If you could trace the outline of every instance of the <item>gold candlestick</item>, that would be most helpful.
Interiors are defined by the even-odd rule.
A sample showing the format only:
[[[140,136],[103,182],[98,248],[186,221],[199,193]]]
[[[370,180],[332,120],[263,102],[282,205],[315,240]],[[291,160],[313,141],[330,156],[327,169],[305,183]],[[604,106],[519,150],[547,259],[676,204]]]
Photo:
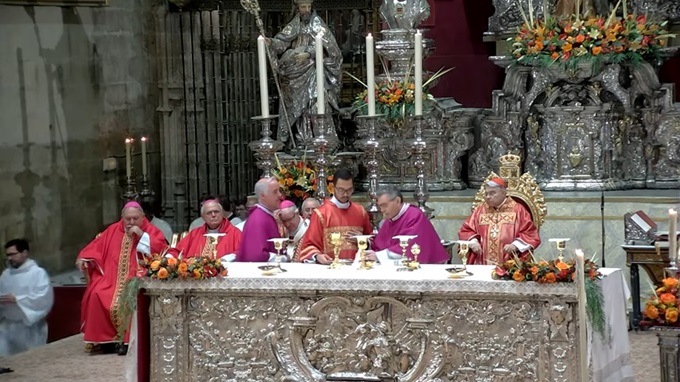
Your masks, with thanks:
[[[360,235],[355,237],[357,241],[357,245],[359,249],[360,259],[360,265],[359,270],[368,270],[373,268],[373,262],[367,261],[365,255],[365,251],[368,246],[368,239],[373,236],[369,235]]]
[[[570,241],[570,238],[552,238],[548,240],[550,241],[548,242],[552,242],[556,243],[556,247],[559,253],[558,258],[562,262],[564,258],[564,251],[566,248],[566,242]]]
[[[342,243],[342,238],[341,233],[337,232],[333,232],[330,234],[331,238],[331,245],[333,246],[334,258],[333,262],[330,264],[329,269],[340,269],[341,265],[339,259],[340,247]]]

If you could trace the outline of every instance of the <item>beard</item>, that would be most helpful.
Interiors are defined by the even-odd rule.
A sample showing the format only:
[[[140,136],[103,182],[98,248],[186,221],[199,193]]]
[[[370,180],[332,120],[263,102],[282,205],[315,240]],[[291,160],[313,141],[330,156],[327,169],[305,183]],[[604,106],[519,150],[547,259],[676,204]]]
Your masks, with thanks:
[[[311,19],[311,13],[303,13],[305,14],[300,14],[300,18],[301,22],[305,24],[309,24],[309,23]]]

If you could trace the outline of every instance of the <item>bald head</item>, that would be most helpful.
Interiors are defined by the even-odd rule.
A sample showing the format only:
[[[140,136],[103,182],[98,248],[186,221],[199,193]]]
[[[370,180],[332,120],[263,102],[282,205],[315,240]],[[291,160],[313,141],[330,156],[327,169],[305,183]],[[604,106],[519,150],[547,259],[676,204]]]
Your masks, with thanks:
[[[302,204],[302,217],[306,219],[310,219],[313,210],[317,208],[321,205],[318,199],[314,198],[309,198],[304,200]]]
[[[282,195],[280,189],[279,181],[274,177],[273,177],[259,179],[254,188],[254,192],[257,199],[258,203],[270,210],[273,211],[278,209],[280,204]]]
[[[209,229],[217,229],[221,224],[224,218],[224,211],[222,205],[216,200],[207,200],[201,207],[201,216],[207,225]]]

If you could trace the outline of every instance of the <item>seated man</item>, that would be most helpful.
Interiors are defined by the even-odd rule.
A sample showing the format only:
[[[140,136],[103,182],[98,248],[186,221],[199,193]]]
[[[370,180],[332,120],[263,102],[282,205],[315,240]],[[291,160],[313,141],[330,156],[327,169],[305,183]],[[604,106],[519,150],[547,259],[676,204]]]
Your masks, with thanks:
[[[244,262],[264,262],[273,261],[276,257],[276,252],[273,243],[268,240],[275,238],[281,238],[283,234],[279,229],[274,213],[280,207],[281,199],[281,192],[278,180],[274,177],[260,179],[255,186],[254,192],[257,198],[257,203],[250,213],[245,223],[243,230],[243,238],[235,261]]]
[[[5,357],[25,351],[38,346],[44,345],[47,341],[48,328],[46,318],[53,304],[53,291],[48,273],[33,260],[28,258],[29,254],[28,241],[21,239],[14,239],[5,244],[5,249],[9,267],[3,271],[0,277],[0,357]]]
[[[309,220],[303,219],[294,203],[285,199],[281,204],[280,210],[278,212],[278,218],[285,231],[285,234],[290,240],[287,250],[288,259],[293,259],[301,239],[306,232],[309,225]]]
[[[464,223],[458,233],[460,240],[472,241],[469,247],[472,252],[467,260],[467,264],[490,264],[494,265],[512,258],[514,254],[526,257],[529,251],[538,247],[541,242],[538,231],[528,210],[522,204],[517,202],[506,194],[507,184],[502,178],[493,178],[485,184],[485,202],[475,209],[472,214]]]
[[[440,239],[431,222],[418,207],[403,202],[403,197],[400,191],[391,185],[379,189],[377,193],[377,202],[383,216],[383,222],[373,242],[372,250],[366,251],[367,260],[377,260],[381,263],[391,264],[395,260],[402,259],[402,250],[397,239],[393,239],[394,236],[407,235],[417,235],[417,237],[410,240],[407,250],[407,258],[412,257],[409,250],[413,244],[418,244],[422,250],[417,261],[421,263],[446,263],[449,259],[449,255],[441,243]]]
[[[234,261],[236,252],[241,242],[242,234],[224,215],[223,206],[216,200],[206,200],[201,207],[201,219],[206,222],[201,226],[190,231],[188,235],[177,244],[176,250],[182,252],[184,257],[211,257],[216,251],[217,257],[225,261]],[[216,248],[212,243],[205,235],[210,234],[224,234],[218,238]]]
[[[103,352],[114,352],[117,341],[117,326],[122,318],[119,314],[123,302],[121,294],[128,279],[136,275],[140,256],[159,253],[167,246],[163,233],[146,219],[141,206],[135,202],[128,202],[123,209],[121,220],[109,226],[79,253],[76,265],[90,278],[81,303],[81,330],[84,334],[84,340],[88,345],[85,349],[96,350],[101,344]],[[117,348],[120,355],[126,354],[128,348],[124,345]],[[123,343],[127,344],[127,333]]]
[[[316,262],[322,264],[330,264],[334,258],[333,247],[330,241],[331,233],[341,233],[343,237],[343,242],[340,248],[339,258],[343,259],[354,260],[357,250],[357,241],[351,237],[358,235],[370,235],[373,230],[367,211],[360,204],[352,203],[350,199],[354,191],[352,172],[343,168],[336,171],[333,178],[334,194],[332,198],[325,201],[323,205],[313,211],[309,226],[300,244],[300,255],[299,260],[305,262]]]

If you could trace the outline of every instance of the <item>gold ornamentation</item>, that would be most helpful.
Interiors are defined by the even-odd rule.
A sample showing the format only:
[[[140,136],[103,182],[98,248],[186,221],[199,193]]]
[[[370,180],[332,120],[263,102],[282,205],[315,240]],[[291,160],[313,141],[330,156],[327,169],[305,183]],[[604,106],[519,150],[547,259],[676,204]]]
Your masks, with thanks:
[[[571,151],[568,155],[569,164],[570,163],[572,168],[575,168],[582,162],[583,156],[579,149],[577,145],[573,145]]]
[[[484,203],[484,197],[485,191],[484,184],[491,179],[495,177],[499,177],[505,180],[508,185],[506,194],[514,199],[518,199],[529,209],[534,223],[539,230],[544,223],[547,212],[547,208],[544,196],[537,184],[535,179],[530,173],[525,173],[520,176],[520,169],[521,159],[518,155],[510,154],[505,154],[500,159],[500,166],[499,175],[493,172],[487,177],[475,196],[472,207],[473,212],[478,206]]]
[[[121,249],[119,255],[116,285],[110,309],[110,316],[112,324],[116,327],[120,324],[121,318],[119,314],[120,307],[120,296],[124,287],[125,283],[129,276],[130,257],[131,257],[130,251],[133,243],[132,237],[126,233],[121,244]]]

